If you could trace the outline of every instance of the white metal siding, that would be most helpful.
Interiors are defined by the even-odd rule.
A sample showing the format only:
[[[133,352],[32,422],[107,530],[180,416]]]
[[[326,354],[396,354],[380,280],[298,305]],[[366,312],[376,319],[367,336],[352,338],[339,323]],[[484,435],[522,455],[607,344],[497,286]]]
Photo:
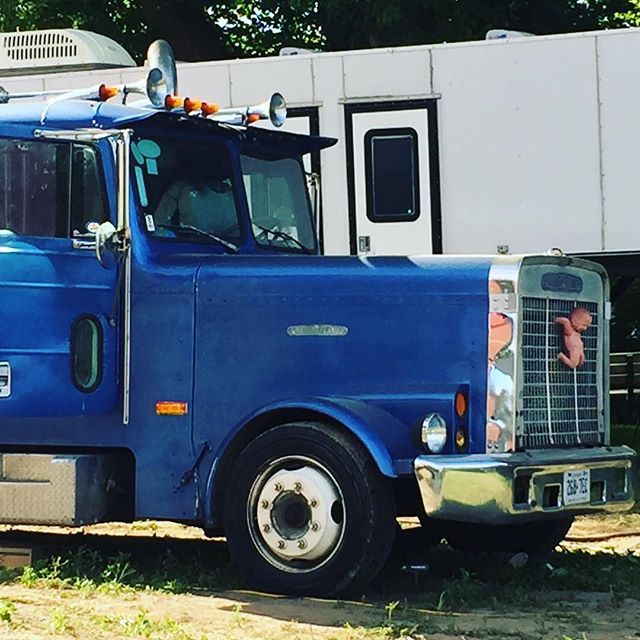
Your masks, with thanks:
[[[344,54],[344,97],[349,99],[365,97],[392,97],[396,99],[408,96],[431,94],[429,49],[425,48],[408,50],[396,49],[381,50],[369,53],[357,52],[350,54]]]
[[[434,90],[442,95],[439,112],[444,252],[449,253],[495,252],[497,245],[508,245],[511,252],[538,251],[557,245],[566,251],[597,250],[601,249],[601,207],[595,45],[595,37],[559,39],[527,39],[434,49]]]
[[[601,111],[603,183],[605,218],[605,249],[610,251],[627,250],[640,250],[640,179],[638,173],[640,166],[640,72],[640,33],[636,30],[626,33],[617,33],[616,37],[598,37]]]

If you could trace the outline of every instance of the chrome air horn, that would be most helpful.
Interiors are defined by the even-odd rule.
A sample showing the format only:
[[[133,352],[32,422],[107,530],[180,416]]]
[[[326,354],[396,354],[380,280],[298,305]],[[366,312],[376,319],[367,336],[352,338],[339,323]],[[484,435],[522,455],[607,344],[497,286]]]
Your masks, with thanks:
[[[163,40],[156,40],[149,47],[147,53],[147,62],[149,70],[145,78],[137,82],[127,84],[111,86],[101,84],[93,87],[74,90],[47,90],[32,92],[22,92],[10,93],[4,87],[0,87],[0,104],[5,104],[14,99],[31,98],[37,97],[50,98],[54,101],[77,99],[104,101],[122,93],[124,103],[129,94],[133,93],[146,95],[150,105],[145,102],[146,106],[152,106],[158,108],[164,108],[167,96],[174,95],[177,91],[177,74],[174,54],[169,43]]]

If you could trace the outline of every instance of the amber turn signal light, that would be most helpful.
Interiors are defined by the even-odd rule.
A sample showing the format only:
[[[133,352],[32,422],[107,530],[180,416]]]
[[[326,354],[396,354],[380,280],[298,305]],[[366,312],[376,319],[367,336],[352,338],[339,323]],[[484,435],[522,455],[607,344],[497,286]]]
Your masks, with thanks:
[[[186,113],[190,113],[194,111],[197,111],[201,109],[202,101],[200,100],[193,99],[186,97],[183,103],[184,110]]]
[[[101,84],[98,90],[98,97],[100,101],[105,101],[119,94],[120,90],[116,87],[103,84]]]
[[[155,406],[156,415],[171,416],[177,416],[186,415],[188,412],[188,405],[186,402],[172,401],[158,401]]]
[[[260,120],[260,115],[258,114],[251,114],[249,115],[248,115],[246,120],[247,124],[250,124],[256,122]]]
[[[456,393],[455,400],[455,409],[457,416],[461,418],[466,414],[467,410],[467,399],[464,393],[460,391]]]
[[[166,109],[170,110],[179,108],[184,106],[183,105],[184,100],[180,96],[168,95],[165,98],[164,105]]]
[[[464,428],[458,428],[455,435],[455,442],[457,450],[462,450],[466,447],[467,441],[466,434]]]
[[[202,102],[200,108],[202,115],[206,116],[214,114],[219,110],[219,105],[212,103]]]

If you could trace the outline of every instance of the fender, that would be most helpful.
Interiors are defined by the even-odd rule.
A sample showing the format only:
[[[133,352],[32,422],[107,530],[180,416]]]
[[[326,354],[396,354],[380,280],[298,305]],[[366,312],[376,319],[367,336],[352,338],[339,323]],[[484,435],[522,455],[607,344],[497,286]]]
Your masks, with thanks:
[[[402,472],[398,464],[404,459],[417,455],[408,428],[385,410],[363,401],[343,398],[315,398],[284,401],[271,404],[254,413],[228,433],[216,451],[206,485],[204,500],[204,514],[207,525],[212,527],[219,512],[219,493],[222,480],[235,452],[248,440],[272,426],[295,420],[329,420],[342,426],[353,434],[369,453],[382,474],[390,478],[398,478]]]

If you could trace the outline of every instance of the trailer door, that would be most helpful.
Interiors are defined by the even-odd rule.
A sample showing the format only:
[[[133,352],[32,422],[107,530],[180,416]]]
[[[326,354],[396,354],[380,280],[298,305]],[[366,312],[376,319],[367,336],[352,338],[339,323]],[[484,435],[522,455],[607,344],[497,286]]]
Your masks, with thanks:
[[[350,239],[351,253],[362,255],[425,254],[441,253],[441,232],[436,110],[436,100],[422,100],[397,103],[351,104],[345,106],[349,179]]]
[[[105,269],[96,260],[94,244],[96,226],[110,217],[98,147],[66,141],[5,139],[0,140],[0,321],[0,417],[21,416],[69,416],[106,414],[113,410],[117,400],[118,375],[117,371],[118,331],[116,320],[117,268]]]

